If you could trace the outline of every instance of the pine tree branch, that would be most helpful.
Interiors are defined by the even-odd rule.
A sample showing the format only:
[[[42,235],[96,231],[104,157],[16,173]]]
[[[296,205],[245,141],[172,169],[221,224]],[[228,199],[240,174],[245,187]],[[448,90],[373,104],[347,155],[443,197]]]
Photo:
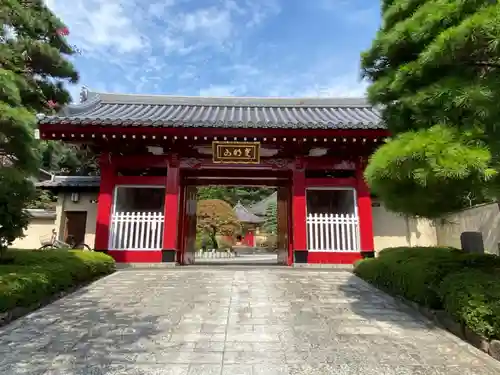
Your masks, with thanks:
[[[469,65],[476,66],[485,67],[500,68],[500,63],[491,62],[483,61],[477,61],[475,62],[468,62]]]

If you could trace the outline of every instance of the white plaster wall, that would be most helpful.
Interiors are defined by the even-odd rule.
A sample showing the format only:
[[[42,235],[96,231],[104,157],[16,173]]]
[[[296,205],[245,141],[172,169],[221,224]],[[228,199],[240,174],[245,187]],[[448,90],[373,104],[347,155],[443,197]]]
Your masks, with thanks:
[[[435,246],[437,242],[436,228],[433,221],[419,218],[408,218],[389,211],[381,204],[376,204],[372,207],[373,221],[374,241],[375,251],[379,251],[385,248],[403,246]]]
[[[500,211],[497,203],[493,204],[478,205],[472,208],[449,215],[437,221],[437,236],[438,244],[444,246],[451,246],[461,248],[460,237],[461,233],[465,231],[478,231],[482,234],[485,252],[499,254],[500,232]]]
[[[32,218],[27,228],[24,232],[24,237],[19,238],[15,240],[11,246],[12,248],[23,249],[37,249],[41,247],[40,237],[45,236],[50,236],[55,226],[55,222],[54,218]]]

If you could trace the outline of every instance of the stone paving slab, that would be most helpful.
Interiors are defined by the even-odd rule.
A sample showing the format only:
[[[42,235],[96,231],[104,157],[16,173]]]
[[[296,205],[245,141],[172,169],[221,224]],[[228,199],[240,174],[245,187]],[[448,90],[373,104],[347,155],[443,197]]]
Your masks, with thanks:
[[[273,375],[277,374],[298,375],[312,374],[345,375],[402,375],[411,374],[434,375],[487,375],[500,374],[500,364],[485,354],[437,327],[422,316],[346,271],[279,268],[223,268],[186,267],[174,269],[133,269],[120,271],[11,324],[0,330],[0,374],[17,375],[195,375]]]

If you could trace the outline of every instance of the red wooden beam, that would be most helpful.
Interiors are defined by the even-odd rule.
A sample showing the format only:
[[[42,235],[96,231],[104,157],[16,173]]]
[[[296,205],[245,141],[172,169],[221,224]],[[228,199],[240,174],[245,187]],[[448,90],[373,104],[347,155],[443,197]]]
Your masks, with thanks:
[[[165,213],[163,239],[163,249],[169,251],[173,251],[177,252],[179,249],[177,240],[179,219],[179,195],[181,191],[180,186],[180,175],[179,166],[175,157],[170,162],[166,181],[165,208],[164,207]]]
[[[257,180],[253,179],[241,180],[236,180],[229,178],[225,179],[196,179],[184,180],[186,185],[203,186],[242,186],[246,187],[253,186],[266,186],[270,187],[287,186],[290,184],[289,180],[284,180],[280,179],[274,180]]]
[[[211,138],[215,137],[247,137],[250,142],[254,137],[258,138],[267,137],[287,137],[291,142],[293,137],[301,138],[322,137],[365,137],[369,138],[389,136],[389,131],[385,129],[287,129],[265,128],[214,128],[170,127],[133,127],[90,125],[73,125],[64,121],[57,124],[40,124],[39,127],[42,139],[53,139],[52,134],[61,137],[63,133],[68,142],[72,140],[71,134],[75,135],[74,140],[78,140],[77,134],[89,134],[110,135],[110,139],[114,133],[116,138],[125,135],[136,135],[138,141],[141,135],[170,136],[177,136],[180,138],[194,136]]]
[[[109,232],[114,187],[115,185],[115,171],[108,154],[106,153],[101,156],[99,161],[101,174],[100,185],[100,189],[98,194],[97,215],[96,219],[95,242],[94,248],[97,250],[108,250]]]
[[[307,188],[316,187],[349,187],[356,188],[357,184],[356,178],[306,178],[305,183]]]
[[[363,175],[366,164],[366,160],[361,160],[358,162],[357,175],[357,199],[360,233],[360,244],[362,252],[374,252],[374,236],[373,227],[372,204],[370,190],[365,180]]]
[[[112,155],[111,157],[112,161],[116,168],[139,169],[143,168],[160,167],[167,167],[168,155],[156,155],[140,154],[138,155]]]
[[[165,176],[115,176],[115,184],[118,185],[155,185],[164,186],[166,185],[167,177]]]
[[[305,167],[302,158],[297,158],[293,172],[292,198],[293,230],[293,251],[303,251],[307,250],[306,214],[306,188]]]

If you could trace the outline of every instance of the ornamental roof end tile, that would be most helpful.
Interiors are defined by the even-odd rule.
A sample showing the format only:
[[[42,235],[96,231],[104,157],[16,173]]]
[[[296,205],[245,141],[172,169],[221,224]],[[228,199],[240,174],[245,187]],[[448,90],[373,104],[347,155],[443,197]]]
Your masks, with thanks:
[[[293,98],[259,97],[213,97],[116,94],[88,92],[83,96],[84,101],[79,104],[66,106],[55,116],[46,116],[39,119],[39,124],[55,124],[66,122],[77,125],[165,127],[241,128],[324,129],[384,129],[378,110],[369,104],[365,98]]]

